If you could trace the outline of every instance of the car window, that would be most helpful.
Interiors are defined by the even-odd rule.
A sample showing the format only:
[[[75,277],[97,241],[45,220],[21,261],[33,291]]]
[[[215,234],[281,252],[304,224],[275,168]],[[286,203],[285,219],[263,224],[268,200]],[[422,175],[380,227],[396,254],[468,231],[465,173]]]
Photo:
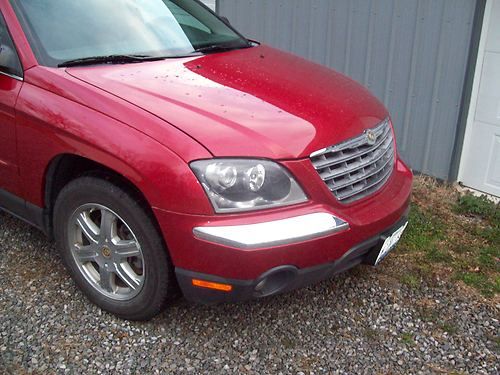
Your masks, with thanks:
[[[4,19],[2,14],[0,12],[0,72],[19,77],[23,77],[23,72],[22,67],[13,42],[8,30]]]
[[[64,1],[58,0],[11,0],[15,10],[37,58],[42,65],[57,66],[61,63],[74,59],[81,59],[99,56],[120,55],[162,56],[168,57],[191,54],[199,48],[221,44],[244,48],[248,45],[248,41],[195,0],[115,0],[111,1],[95,0]]]
[[[211,30],[197,19],[193,17],[183,9],[172,2],[167,2],[166,4],[172,14],[181,26],[185,26],[195,28],[203,32],[207,33],[211,33]]]

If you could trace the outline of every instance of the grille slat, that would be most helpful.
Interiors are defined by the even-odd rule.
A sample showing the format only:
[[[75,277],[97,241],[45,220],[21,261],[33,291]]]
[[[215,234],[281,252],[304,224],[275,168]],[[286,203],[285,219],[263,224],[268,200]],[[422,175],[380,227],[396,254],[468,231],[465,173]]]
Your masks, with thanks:
[[[327,148],[312,154],[310,158],[319,175],[338,200],[343,203],[350,203],[367,196],[379,190],[388,180],[394,167],[394,142],[389,120],[387,119],[376,127],[365,132],[361,135],[342,143]]]
[[[382,151],[382,153],[377,153],[377,155],[369,160],[365,161],[361,164],[356,166],[352,169],[348,169],[340,170],[327,176],[323,177],[322,177],[325,182],[338,177],[347,173],[351,173],[363,168],[365,168],[377,162],[385,156],[391,151],[393,151],[389,144],[389,146]],[[387,139],[391,141],[392,143],[392,136]]]
[[[344,144],[341,144],[337,146],[333,146],[320,156],[324,157],[321,160],[327,161],[324,163],[319,163],[315,164],[315,169],[321,169],[332,166],[339,163],[350,160],[357,157],[361,157],[379,147],[381,143],[387,140],[387,135],[392,136],[391,132],[389,127],[388,131],[383,133],[383,137],[378,136],[376,144],[369,148],[364,148],[353,154],[345,156],[342,154],[342,158],[337,158],[333,155],[327,157],[328,154],[343,153],[342,149],[335,151],[335,148],[340,147]],[[352,143],[349,146],[350,141],[345,142],[345,146],[350,148],[359,147]],[[360,143],[360,147],[364,145]]]
[[[370,193],[363,195],[364,196],[368,195],[377,190],[378,190],[378,188],[383,186],[390,176],[392,169],[386,169],[380,179],[377,180],[368,185],[366,185],[363,189],[355,191],[351,193],[339,194],[339,198],[338,199],[342,201],[343,200],[350,198],[357,194],[361,192],[365,192],[370,189]],[[372,190],[371,189],[375,187],[377,188]]]
[[[350,185],[353,185],[369,178],[384,170],[387,165],[391,160],[389,159],[385,161],[383,165],[377,167],[376,164],[372,164],[372,167],[375,166],[375,170],[371,171],[367,173],[366,171],[360,176],[353,179],[350,179],[349,181],[342,184],[335,184],[331,189],[332,191],[336,191],[344,188]]]

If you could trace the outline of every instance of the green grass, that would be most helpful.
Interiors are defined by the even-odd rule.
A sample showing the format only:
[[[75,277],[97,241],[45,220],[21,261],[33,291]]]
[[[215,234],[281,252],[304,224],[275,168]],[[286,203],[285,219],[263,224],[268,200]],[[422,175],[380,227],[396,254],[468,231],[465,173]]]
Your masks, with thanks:
[[[477,197],[470,194],[457,197],[456,201],[450,200],[445,204],[450,210],[448,215],[440,215],[443,211],[443,206],[436,207],[432,205],[420,206],[415,204],[410,213],[410,224],[400,243],[400,249],[409,264],[399,275],[400,282],[411,288],[419,288],[422,279],[432,283],[432,275],[439,275],[450,276],[450,280],[461,281],[467,285],[476,289],[486,297],[490,297],[500,292],[500,206],[493,203],[483,196]],[[474,220],[466,220],[463,216],[477,218]],[[445,266],[446,274],[442,273]]]
[[[454,279],[462,281],[467,285],[476,289],[485,297],[491,297],[500,292],[500,277],[499,248],[494,246],[488,246],[472,252],[468,256],[457,260],[453,263],[454,273]]]
[[[495,225],[490,223],[486,220],[486,224],[480,223],[482,224],[467,224],[464,229],[467,232],[474,236],[483,240],[491,244],[496,244],[500,243],[500,224]]]
[[[433,323],[439,328],[443,331],[453,335],[457,333],[457,328],[455,324],[451,321],[443,320],[443,316],[437,309],[430,307],[421,307],[417,310],[420,318],[423,322]]]
[[[412,273],[407,273],[402,276],[400,280],[403,284],[411,288],[415,289],[419,288],[421,284],[420,279],[418,276]]]
[[[406,344],[406,345],[413,346],[415,345],[415,342],[412,334],[408,333],[402,333],[400,337],[401,337],[402,342]]]
[[[470,194],[468,194],[459,198],[453,208],[455,212],[461,215],[477,217],[486,222],[481,225],[469,225],[468,231],[472,234],[481,238],[497,247],[500,247],[500,205],[494,203],[490,201],[484,196],[477,197]]]
[[[441,329],[451,335],[455,335],[457,332],[458,331],[456,325],[455,325],[451,322],[447,321],[449,322],[441,322],[438,324]]]
[[[419,206],[414,206],[410,213],[408,229],[404,235],[401,245],[401,248],[411,252],[412,251],[420,251],[423,249],[430,248],[433,243],[442,239],[444,234],[444,225],[440,219],[436,216],[424,211]]]
[[[500,261],[500,206],[489,201],[485,196],[478,197],[468,194],[459,198],[454,207],[454,211],[458,214],[480,218],[483,222],[470,227],[466,230],[476,238],[483,240],[487,244],[477,249],[468,249],[472,256],[469,253],[469,262],[461,264],[461,268],[455,271],[455,278],[478,290],[486,297],[490,297],[500,292]],[[471,273],[471,269],[475,271]]]
[[[498,276],[492,280],[492,279],[483,273],[477,272],[460,272],[460,271],[455,274],[456,279],[464,282],[465,284],[474,288],[481,292],[482,295],[486,297],[491,297],[500,292],[500,277]]]
[[[448,253],[446,251],[438,249],[438,247],[436,246],[430,246],[430,248],[426,249],[426,258],[429,262],[434,263],[445,263],[450,261],[450,257]]]
[[[437,263],[446,263],[450,261],[449,253],[438,244],[445,238],[446,232],[446,226],[440,218],[432,213],[422,210],[419,206],[414,206],[410,213],[410,223],[401,243],[401,250],[413,253],[423,253],[412,272],[402,277],[402,282],[411,287],[415,286],[415,279],[419,276],[428,276],[432,270],[432,264]]]
[[[488,270],[496,272],[500,272],[500,261],[499,263],[500,255],[500,246],[490,246],[483,248],[479,251],[479,255],[477,259],[479,266],[486,270]]]
[[[454,211],[459,214],[464,215],[476,216],[489,221],[493,224],[500,225],[500,210],[499,205],[495,204],[489,200],[485,195],[478,197],[471,194],[467,194],[460,197],[456,203],[454,207]]]

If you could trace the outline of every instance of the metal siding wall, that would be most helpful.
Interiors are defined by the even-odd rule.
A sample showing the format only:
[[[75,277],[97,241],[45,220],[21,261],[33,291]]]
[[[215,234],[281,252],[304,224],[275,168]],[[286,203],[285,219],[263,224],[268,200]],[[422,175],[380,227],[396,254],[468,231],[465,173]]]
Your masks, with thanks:
[[[385,103],[391,112],[397,133],[399,151],[415,170],[446,179],[449,175],[462,95],[472,30],[476,0],[256,0],[218,0],[218,10],[220,14],[228,17],[232,24],[246,36],[295,53],[345,73],[366,86]]]
[[[217,9],[216,8],[216,0],[201,0],[202,2],[213,10]]]

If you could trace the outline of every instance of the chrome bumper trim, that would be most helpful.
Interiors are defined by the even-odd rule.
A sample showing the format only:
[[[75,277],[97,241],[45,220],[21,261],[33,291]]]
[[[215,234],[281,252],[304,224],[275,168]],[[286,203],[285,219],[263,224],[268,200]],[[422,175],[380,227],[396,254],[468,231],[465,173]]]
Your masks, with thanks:
[[[313,239],[319,237],[329,235],[349,229],[349,224],[342,220],[328,213],[313,213],[305,215],[273,221],[253,224],[230,226],[216,226],[196,227],[192,230],[195,237],[211,242],[241,249],[250,249],[263,248],[284,245]]]

